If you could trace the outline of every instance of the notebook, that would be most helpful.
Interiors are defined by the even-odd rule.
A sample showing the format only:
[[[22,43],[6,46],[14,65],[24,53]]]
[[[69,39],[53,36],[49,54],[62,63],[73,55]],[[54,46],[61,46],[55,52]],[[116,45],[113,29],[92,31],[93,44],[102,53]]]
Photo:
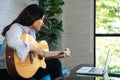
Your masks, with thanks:
[[[103,75],[103,73],[107,71],[108,66],[108,62],[110,53],[110,49],[108,49],[106,60],[104,67],[105,68],[101,68],[93,67],[83,66],[75,72],[77,73],[75,74],[84,75],[97,75],[95,76],[99,75],[97,76],[102,75]]]

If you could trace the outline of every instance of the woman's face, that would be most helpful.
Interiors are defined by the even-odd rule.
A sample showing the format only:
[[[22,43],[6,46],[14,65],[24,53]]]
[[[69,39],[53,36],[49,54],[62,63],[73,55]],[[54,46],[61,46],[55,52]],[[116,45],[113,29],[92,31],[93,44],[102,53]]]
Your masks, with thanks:
[[[44,15],[42,18],[35,21],[32,26],[36,31],[40,30],[42,26],[44,23],[43,24],[44,17]]]

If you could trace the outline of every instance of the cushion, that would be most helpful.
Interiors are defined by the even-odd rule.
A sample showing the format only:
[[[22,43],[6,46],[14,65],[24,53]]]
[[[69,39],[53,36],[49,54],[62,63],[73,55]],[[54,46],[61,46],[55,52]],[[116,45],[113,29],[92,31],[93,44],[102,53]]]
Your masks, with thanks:
[[[0,44],[0,54],[2,50],[2,44]]]

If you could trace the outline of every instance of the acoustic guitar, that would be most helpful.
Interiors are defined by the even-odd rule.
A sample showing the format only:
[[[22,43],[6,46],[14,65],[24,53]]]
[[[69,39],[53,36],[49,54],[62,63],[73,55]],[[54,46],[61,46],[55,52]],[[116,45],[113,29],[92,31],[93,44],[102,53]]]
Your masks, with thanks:
[[[24,78],[28,78],[32,77],[37,71],[39,67],[40,69],[40,67],[44,69],[47,67],[45,61],[45,59],[57,58],[61,58],[70,56],[70,50],[71,49],[67,48],[63,51],[51,51],[50,53],[49,49],[48,44],[45,40],[43,40],[39,42],[38,42],[35,40],[34,39],[31,35],[27,34],[25,34],[21,36],[21,40],[22,40],[28,43],[29,44],[41,49],[41,50],[45,52],[45,58],[44,56],[41,60],[38,55],[30,52],[29,53],[24,61],[21,61],[21,60],[17,55],[16,51],[7,46],[6,45],[5,59],[7,70],[10,75],[14,77],[16,77],[20,76]]]

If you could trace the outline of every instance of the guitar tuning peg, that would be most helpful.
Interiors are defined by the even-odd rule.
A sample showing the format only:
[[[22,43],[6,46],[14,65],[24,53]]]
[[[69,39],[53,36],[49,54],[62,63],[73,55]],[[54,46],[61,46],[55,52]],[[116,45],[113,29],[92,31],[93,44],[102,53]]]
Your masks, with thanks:
[[[68,54],[65,55],[70,56],[70,49],[69,48],[65,48],[65,52]]]
[[[65,48],[65,51],[68,51],[69,49],[70,48]]]

